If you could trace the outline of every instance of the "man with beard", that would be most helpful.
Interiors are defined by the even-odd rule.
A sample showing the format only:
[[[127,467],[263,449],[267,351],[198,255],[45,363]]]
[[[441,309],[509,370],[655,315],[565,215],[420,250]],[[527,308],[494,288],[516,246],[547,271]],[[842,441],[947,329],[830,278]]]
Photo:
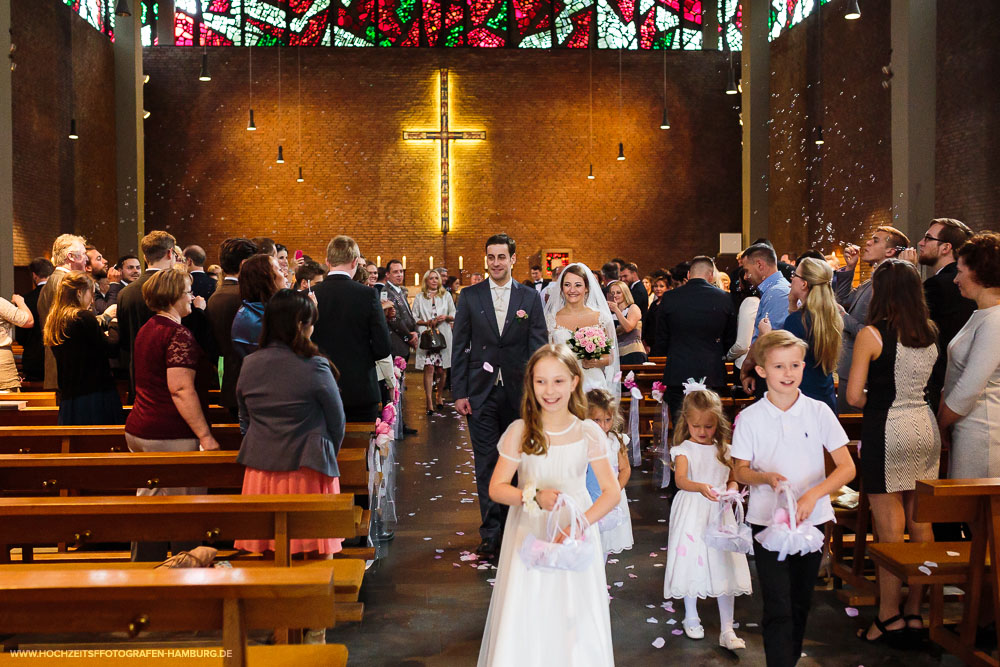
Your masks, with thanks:
[[[112,304],[110,297],[110,287],[108,277],[108,262],[94,245],[88,244],[86,248],[87,262],[85,270],[90,274],[95,283],[95,290],[93,308],[95,314],[100,315]]]

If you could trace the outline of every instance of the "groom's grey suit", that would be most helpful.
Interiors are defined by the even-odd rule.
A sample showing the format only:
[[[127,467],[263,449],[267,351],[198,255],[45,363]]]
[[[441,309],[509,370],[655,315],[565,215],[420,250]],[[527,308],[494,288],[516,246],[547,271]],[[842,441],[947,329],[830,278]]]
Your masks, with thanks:
[[[547,342],[548,336],[540,296],[534,289],[511,280],[502,330],[499,325],[490,279],[465,288],[461,291],[453,328],[452,393],[455,399],[469,398],[472,410],[468,423],[474,453],[476,477],[482,521],[480,533],[483,540],[500,540],[507,508],[489,499],[489,483],[498,458],[497,444],[502,433],[519,415],[525,367],[532,354]]]

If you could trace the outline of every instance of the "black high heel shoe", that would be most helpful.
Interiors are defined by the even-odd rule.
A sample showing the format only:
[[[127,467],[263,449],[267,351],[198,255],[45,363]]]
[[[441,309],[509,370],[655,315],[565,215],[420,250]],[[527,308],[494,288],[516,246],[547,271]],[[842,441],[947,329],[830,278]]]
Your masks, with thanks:
[[[435,414],[436,413],[432,410],[427,410],[426,413],[427,416],[434,416]]]

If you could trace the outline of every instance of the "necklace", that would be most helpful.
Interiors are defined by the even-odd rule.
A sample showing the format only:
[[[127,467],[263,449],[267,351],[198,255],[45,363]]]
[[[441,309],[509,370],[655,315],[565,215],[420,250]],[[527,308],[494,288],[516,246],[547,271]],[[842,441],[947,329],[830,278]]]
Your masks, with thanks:
[[[557,432],[552,432],[545,429],[545,433],[550,436],[557,436],[565,434],[571,430],[576,424],[576,419],[574,418],[568,427],[567,427],[561,431]]]

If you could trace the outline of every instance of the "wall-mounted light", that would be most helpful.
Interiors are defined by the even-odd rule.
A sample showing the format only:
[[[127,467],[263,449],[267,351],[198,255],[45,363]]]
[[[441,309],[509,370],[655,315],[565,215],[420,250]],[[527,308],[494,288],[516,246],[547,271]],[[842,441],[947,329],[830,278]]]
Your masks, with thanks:
[[[150,80],[150,76],[147,72],[143,77],[143,82],[144,84],[148,84]]]
[[[151,113],[150,111],[143,109],[143,119],[147,119],[150,117]]]
[[[278,151],[276,163],[279,164],[284,164],[285,162],[283,155],[283,147],[284,146],[280,145],[278,147]]]
[[[617,159],[618,161],[622,161],[626,160],[624,152],[623,142],[619,142],[619,147]]]
[[[304,182],[303,171],[302,167],[300,166],[299,165],[298,172],[297,182],[300,183]]]
[[[588,180],[594,180],[595,176],[593,172],[593,165],[591,164],[589,169]]]

